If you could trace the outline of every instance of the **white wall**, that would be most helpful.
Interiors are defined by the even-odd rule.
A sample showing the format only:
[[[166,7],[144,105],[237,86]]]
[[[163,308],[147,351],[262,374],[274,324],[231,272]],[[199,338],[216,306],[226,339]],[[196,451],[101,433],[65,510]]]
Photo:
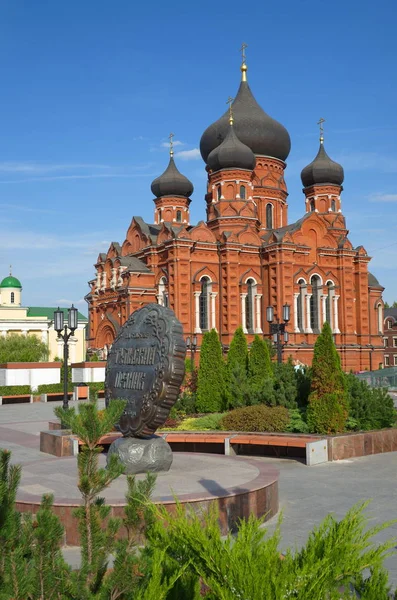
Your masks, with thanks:
[[[43,363],[43,367],[35,367],[29,368],[29,363],[26,363],[26,368],[12,368],[12,363],[10,363],[8,367],[0,369],[0,385],[13,386],[30,385],[35,391],[39,385],[45,384],[60,383],[60,363],[58,368],[52,368],[46,367],[46,363]]]
[[[106,363],[102,363],[100,366],[98,363],[83,363],[77,366],[72,365],[72,383],[78,383],[82,382],[86,383],[97,382],[105,382],[105,371]],[[98,366],[91,366],[96,365]]]

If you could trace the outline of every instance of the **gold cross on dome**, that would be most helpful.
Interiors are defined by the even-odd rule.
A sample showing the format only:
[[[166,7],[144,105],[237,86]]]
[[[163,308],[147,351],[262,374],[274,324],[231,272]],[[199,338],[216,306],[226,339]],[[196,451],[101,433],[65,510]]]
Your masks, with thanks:
[[[244,65],[246,60],[245,50],[248,46],[246,45],[248,44],[242,43],[240,50],[242,54],[242,61]]]
[[[230,95],[227,101],[228,106],[229,104],[229,123],[232,124],[233,124],[233,117],[232,108],[232,104],[234,100]]]
[[[174,134],[172,133],[169,134],[170,151],[170,156],[172,157],[174,153],[173,148],[173,140]]]
[[[319,125],[320,129],[320,142],[323,142],[324,138],[324,131],[323,124],[325,121],[325,119],[324,118],[320,118],[317,124]]]

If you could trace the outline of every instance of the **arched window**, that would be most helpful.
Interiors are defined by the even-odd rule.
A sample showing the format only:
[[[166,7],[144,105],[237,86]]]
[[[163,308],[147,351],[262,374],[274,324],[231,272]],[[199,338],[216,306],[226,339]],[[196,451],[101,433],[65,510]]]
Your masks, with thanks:
[[[381,303],[380,302],[377,306],[377,313],[378,325],[378,329],[379,333],[383,333],[383,308]]]
[[[311,279],[312,290],[312,294],[310,300],[310,325],[314,333],[320,333],[320,303],[321,285],[321,281],[319,275],[313,275]]]
[[[240,198],[242,199],[246,199],[246,189],[244,185],[241,185],[240,188]]]
[[[327,281],[327,294],[325,302],[325,310],[326,308],[325,320],[330,324],[331,328],[333,327],[332,318],[332,307],[333,297],[335,293],[335,289],[334,284],[332,281]]]
[[[182,214],[180,210],[177,210],[176,215],[176,220],[177,222],[181,222],[182,220]]]
[[[11,292],[11,303],[15,303],[15,293],[13,292]]]
[[[217,188],[217,199],[220,200],[222,195],[221,187],[220,184]]]
[[[162,209],[160,208],[158,212],[158,214],[159,224],[162,220]]]
[[[311,200],[310,205],[310,211],[313,212],[315,211],[315,204],[314,200]]]
[[[209,277],[205,276],[201,278],[201,293],[199,299],[199,325],[201,330],[205,331],[209,330],[209,296],[211,288],[211,282]]]
[[[300,332],[304,332],[304,321],[303,317],[304,313],[304,300],[306,293],[306,282],[301,278],[298,282],[299,288],[299,294],[297,300],[297,326]]]
[[[332,200],[331,203],[331,211],[334,212],[336,211],[336,204],[335,200]]]
[[[273,227],[273,207],[270,203],[266,205],[266,228],[268,229],[272,229]]]
[[[249,333],[254,333],[254,300],[256,292],[256,283],[254,279],[251,278],[247,280],[247,294],[245,300],[246,324],[246,328]]]
[[[158,289],[158,304],[159,304],[167,308],[169,304],[168,299],[167,285],[167,281],[166,277],[162,277],[159,282]]]

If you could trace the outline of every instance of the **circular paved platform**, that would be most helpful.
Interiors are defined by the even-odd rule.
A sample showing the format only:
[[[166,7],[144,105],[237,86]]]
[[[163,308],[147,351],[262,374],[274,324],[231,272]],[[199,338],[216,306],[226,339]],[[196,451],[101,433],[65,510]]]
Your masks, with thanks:
[[[175,495],[182,504],[191,504],[197,511],[207,508],[214,503],[218,504],[220,526],[224,534],[241,518],[247,518],[251,513],[259,517],[265,515],[268,520],[278,512],[278,470],[268,465],[254,460],[205,454],[175,453],[172,467],[169,472],[158,474],[153,499],[155,503],[163,504],[171,513],[175,508]],[[65,543],[69,545],[79,545],[79,539],[76,521],[72,515],[72,511],[80,502],[80,496],[77,487],[77,463],[75,457],[66,458],[51,458],[24,465],[21,483],[17,497],[17,508],[22,512],[37,512],[43,494],[54,494],[54,510],[59,516],[65,528]],[[112,508],[111,512],[112,516],[122,516],[127,488],[126,477],[121,475],[102,495]],[[105,456],[100,456],[100,463],[105,466]]]

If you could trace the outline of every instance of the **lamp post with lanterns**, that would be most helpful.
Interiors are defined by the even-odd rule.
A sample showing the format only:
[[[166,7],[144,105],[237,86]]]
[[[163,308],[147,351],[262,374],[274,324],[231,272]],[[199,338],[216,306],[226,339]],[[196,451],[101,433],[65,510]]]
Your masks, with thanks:
[[[273,340],[276,348],[277,354],[277,361],[279,364],[282,363],[282,357],[283,347],[288,343],[289,335],[287,330],[286,332],[286,326],[290,319],[290,307],[288,304],[284,304],[282,313],[283,317],[283,322],[281,323],[278,317],[274,323],[274,310],[273,306],[268,306],[266,310],[266,314],[267,320],[270,325],[270,333],[273,337]],[[280,338],[283,337],[283,340]]]
[[[189,335],[186,340],[186,345],[187,349],[190,349],[191,355],[191,365],[192,373],[194,370],[194,360],[195,352],[197,348],[197,336],[193,334],[192,339]]]
[[[67,410],[69,405],[68,394],[68,343],[69,339],[74,333],[78,325],[78,311],[73,305],[68,311],[68,316],[67,323],[64,322],[64,311],[59,308],[54,311],[54,328],[58,335],[64,342],[63,357],[64,365],[63,363],[64,375],[64,385],[63,408]]]

